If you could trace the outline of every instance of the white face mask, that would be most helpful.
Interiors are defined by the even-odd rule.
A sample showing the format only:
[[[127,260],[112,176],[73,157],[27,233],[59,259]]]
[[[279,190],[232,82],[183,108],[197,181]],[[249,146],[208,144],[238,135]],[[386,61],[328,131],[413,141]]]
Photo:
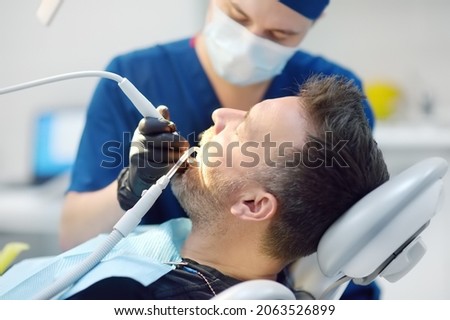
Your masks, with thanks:
[[[204,32],[206,47],[214,68],[218,75],[233,84],[243,86],[260,82],[270,79],[276,75],[280,74],[287,62],[293,55],[297,49],[296,47],[287,47],[257,36],[222,12],[217,6],[214,6],[212,19],[205,28]]]

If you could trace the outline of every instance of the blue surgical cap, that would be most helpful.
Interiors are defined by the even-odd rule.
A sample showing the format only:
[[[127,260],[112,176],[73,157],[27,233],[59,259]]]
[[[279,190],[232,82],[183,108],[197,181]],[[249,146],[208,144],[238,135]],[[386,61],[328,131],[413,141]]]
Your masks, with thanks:
[[[280,0],[281,3],[287,6],[293,10],[306,17],[312,20],[314,20],[318,18],[329,3],[329,0]]]

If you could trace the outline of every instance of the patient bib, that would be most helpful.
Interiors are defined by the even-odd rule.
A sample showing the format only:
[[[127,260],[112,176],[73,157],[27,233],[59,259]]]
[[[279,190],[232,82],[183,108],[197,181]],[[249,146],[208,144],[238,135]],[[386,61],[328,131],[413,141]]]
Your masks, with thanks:
[[[171,220],[159,225],[138,226],[135,231],[122,240],[104,257],[100,263],[65,291],[56,298],[64,299],[78,292],[103,279],[111,277],[127,277],[139,282],[143,285],[147,286],[169,272],[174,267],[164,264],[164,262],[181,260],[180,249],[191,229],[191,221],[185,217]],[[107,238],[108,234],[102,234],[84,243],[57,256],[27,259],[19,262],[8,270],[0,279],[0,299],[30,299],[57,279],[86,258]]]

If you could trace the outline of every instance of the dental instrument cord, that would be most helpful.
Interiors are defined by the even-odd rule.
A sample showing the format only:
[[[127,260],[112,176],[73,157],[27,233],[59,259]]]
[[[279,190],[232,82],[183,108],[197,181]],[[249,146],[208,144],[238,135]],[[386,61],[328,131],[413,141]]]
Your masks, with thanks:
[[[133,231],[140,222],[142,218],[151,207],[166,187],[175,173],[193,152],[197,151],[198,147],[191,147],[182,155],[175,165],[171,168],[167,174],[163,176],[154,184],[148,190],[144,191],[142,196],[136,204],[131,209],[127,210],[120,220],[116,224],[111,232],[104,242],[99,245],[87,258],[67,272],[66,275],[58,279],[51,285],[45,288],[32,298],[35,300],[46,300],[51,299],[60,293],[78,280],[98,264],[112,249],[121,239],[126,237],[129,233]]]
[[[83,71],[77,72],[67,73],[49,77],[31,81],[7,87],[0,89],[0,94],[4,94],[29,88],[46,84],[51,83],[62,81],[75,78],[90,77],[100,77],[109,79],[113,80],[117,82],[121,82],[123,78],[116,74],[110,72],[102,71]]]
[[[150,116],[149,117],[159,118],[163,117],[159,113],[147,98],[145,98],[129,80],[114,73],[105,71],[80,71],[78,72],[66,73],[19,84],[3,88],[0,88],[0,95],[26,89],[37,86],[72,79],[90,77],[99,77],[109,79],[117,82],[119,87],[144,117]]]

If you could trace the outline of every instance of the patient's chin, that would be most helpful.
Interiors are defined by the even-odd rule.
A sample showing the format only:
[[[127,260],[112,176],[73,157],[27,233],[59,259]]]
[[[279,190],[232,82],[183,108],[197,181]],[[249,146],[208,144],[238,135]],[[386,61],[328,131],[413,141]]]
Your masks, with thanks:
[[[188,211],[184,204],[189,202],[189,199],[191,199],[200,193],[201,183],[200,184],[199,172],[198,168],[193,167],[189,167],[182,172],[178,172],[172,177],[171,182],[171,188],[175,196],[185,211]]]

